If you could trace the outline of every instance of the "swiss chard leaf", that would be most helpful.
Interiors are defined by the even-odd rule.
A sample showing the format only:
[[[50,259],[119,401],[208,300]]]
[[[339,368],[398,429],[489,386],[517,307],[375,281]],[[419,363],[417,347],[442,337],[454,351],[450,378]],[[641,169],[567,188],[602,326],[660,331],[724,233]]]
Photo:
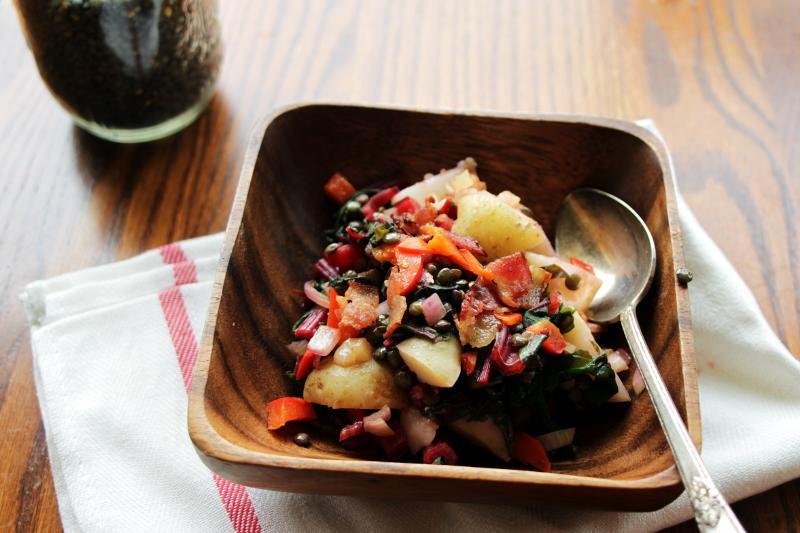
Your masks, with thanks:
[[[614,371],[610,366],[605,355],[592,358],[586,351],[578,351],[574,353],[550,358],[546,365],[545,388],[553,391],[561,382],[571,379],[576,379],[576,386],[581,394],[576,406],[584,410],[592,410],[605,404],[609,398],[617,392],[617,388]]]

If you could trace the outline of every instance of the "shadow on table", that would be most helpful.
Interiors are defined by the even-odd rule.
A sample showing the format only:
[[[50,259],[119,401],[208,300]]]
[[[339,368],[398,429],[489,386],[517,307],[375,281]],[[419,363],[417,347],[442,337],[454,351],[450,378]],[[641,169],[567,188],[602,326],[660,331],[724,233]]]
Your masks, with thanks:
[[[231,199],[235,188],[235,176],[228,176],[223,165],[236,153],[238,139],[229,137],[236,132],[230,126],[232,119],[230,108],[223,94],[217,93],[197,120],[181,131],[165,139],[139,144],[120,144],[98,138],[75,126],[73,136],[76,168],[90,197],[87,211],[93,223],[106,232],[109,246],[117,249],[117,256],[126,255],[192,235],[198,235],[223,228],[229,207],[228,194]]]

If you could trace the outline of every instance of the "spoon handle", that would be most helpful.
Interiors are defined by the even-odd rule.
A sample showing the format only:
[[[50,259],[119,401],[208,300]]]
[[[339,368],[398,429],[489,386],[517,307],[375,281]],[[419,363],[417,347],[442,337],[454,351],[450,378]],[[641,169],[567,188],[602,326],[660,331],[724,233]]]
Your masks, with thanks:
[[[621,314],[620,320],[634,359],[639,369],[646,387],[649,392],[658,417],[672,451],[675,462],[692,504],[699,529],[704,532],[745,531],[730,507],[718,490],[705,467],[672,400],[650,352],[639,326],[634,307],[629,305]]]

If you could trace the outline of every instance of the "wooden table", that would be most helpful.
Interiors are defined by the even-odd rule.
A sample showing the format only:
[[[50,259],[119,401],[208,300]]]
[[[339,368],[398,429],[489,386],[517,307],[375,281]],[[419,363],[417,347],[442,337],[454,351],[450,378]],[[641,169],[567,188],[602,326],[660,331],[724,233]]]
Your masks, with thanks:
[[[254,120],[281,104],[312,100],[390,103],[437,108],[597,114],[628,119],[650,116],[656,120],[673,149],[680,188],[697,216],[750,285],[771,325],[793,353],[800,354],[800,77],[800,3],[793,1],[646,1],[434,2],[224,1],[221,11],[227,53],[218,93],[203,117],[179,135],[150,145],[124,146],[102,142],[76,129],[41,83],[9,1],[0,6],[0,287],[0,529],[58,529],[59,518],[32,378],[30,345],[19,294],[29,281],[129,256],[170,241],[221,230],[225,223],[249,130]],[[800,521],[800,481],[796,480],[733,506],[750,530],[790,530]]]

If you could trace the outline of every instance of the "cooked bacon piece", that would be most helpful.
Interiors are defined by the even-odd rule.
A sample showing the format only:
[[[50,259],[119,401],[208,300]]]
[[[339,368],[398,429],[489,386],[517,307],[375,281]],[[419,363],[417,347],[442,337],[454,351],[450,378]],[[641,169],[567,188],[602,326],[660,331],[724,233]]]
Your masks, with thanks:
[[[501,301],[506,305],[512,308],[533,308],[537,302],[541,292],[535,285],[525,257],[521,251],[498,259],[488,264],[485,268],[493,273],[498,295]]]
[[[456,323],[461,343],[470,345],[477,348],[489,345],[495,339],[500,322],[493,313],[500,305],[489,283],[480,278],[472,286],[465,296]]]
[[[357,335],[362,330],[375,324],[377,320],[377,309],[379,302],[379,297],[378,288],[360,283],[351,280],[344,296],[347,301],[342,311],[339,327],[342,339],[349,338]]]

